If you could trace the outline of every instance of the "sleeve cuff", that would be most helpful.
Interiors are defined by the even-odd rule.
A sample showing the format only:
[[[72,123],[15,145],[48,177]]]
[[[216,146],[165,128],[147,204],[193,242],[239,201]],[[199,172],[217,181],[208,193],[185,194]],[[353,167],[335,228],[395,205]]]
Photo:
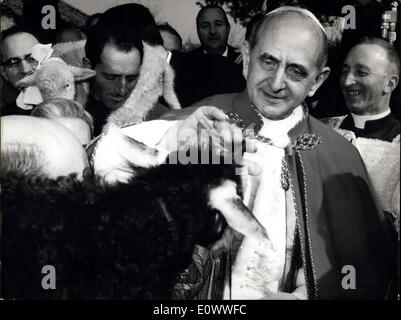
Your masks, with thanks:
[[[136,140],[147,145],[147,146],[159,149],[158,145],[169,129],[177,124],[178,121],[154,120],[150,121],[146,121],[133,126],[126,127],[121,129],[123,133]]]

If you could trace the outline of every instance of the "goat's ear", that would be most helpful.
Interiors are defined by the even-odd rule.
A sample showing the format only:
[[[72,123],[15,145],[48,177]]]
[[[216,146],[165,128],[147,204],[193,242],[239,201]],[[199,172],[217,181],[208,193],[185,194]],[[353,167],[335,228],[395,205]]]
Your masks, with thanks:
[[[86,80],[96,75],[96,72],[93,70],[86,68],[79,68],[74,66],[70,66],[71,71],[74,77],[75,81],[81,81]]]
[[[16,87],[21,88],[27,87],[30,86],[35,85],[36,73],[37,72],[34,72],[26,76],[20,80],[16,83]]]
[[[87,57],[83,57],[82,60],[82,67],[86,68],[93,69],[90,61]]]

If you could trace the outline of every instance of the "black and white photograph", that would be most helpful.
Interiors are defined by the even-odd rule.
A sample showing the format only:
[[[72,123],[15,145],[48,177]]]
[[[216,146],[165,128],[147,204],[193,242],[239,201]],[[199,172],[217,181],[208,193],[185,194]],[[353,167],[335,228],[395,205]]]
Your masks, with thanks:
[[[1,131],[0,182],[0,303],[39,300],[115,300],[146,301],[144,318],[212,318],[222,315],[238,319],[252,315],[252,304],[278,300],[369,301],[400,301],[400,238],[401,0],[17,0],[0,0],[0,127]]]

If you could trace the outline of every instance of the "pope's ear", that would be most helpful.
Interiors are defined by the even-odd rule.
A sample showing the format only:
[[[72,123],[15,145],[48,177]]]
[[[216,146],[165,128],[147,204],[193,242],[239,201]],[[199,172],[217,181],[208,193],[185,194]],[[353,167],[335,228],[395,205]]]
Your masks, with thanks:
[[[307,96],[312,97],[319,88],[329,76],[330,72],[330,68],[328,67],[324,67],[317,76],[314,83],[310,89]]]
[[[246,40],[244,40],[242,45],[241,47],[241,51],[243,63],[243,72],[245,79],[247,76],[248,72],[248,68],[250,57],[250,46],[248,41]]]
[[[386,87],[384,89],[384,93],[389,93],[393,92],[399,83],[399,76],[395,75],[392,75],[388,81]]]

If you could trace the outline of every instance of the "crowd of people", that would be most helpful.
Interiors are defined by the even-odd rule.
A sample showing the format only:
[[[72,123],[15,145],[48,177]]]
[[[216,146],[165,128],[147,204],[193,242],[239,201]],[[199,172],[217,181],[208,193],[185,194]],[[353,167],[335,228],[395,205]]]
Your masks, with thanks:
[[[184,52],[182,37],[169,23],[158,24],[146,6],[126,3],[89,17],[84,31],[72,28],[61,29],[53,49],[45,48],[8,8],[1,6],[2,34],[0,49],[2,85],[1,90],[1,233],[1,297],[8,299],[115,298],[246,299],[399,299],[400,133],[400,125],[392,96],[400,83],[400,52],[383,38],[367,36],[355,41],[341,63],[340,78],[332,82],[331,64],[333,52],[326,29],[312,12],[299,6],[281,6],[255,15],[248,24],[243,45],[236,49],[229,45],[230,24],[223,7],[208,5],[200,9],[195,21],[200,42],[199,48]],[[75,77],[74,99],[67,99],[59,94],[72,84],[61,82],[51,99],[45,99],[38,86],[25,85],[23,79],[45,70],[48,59],[61,50],[71,68],[96,71],[85,78]],[[41,265],[57,265],[58,290],[46,290],[41,287]],[[342,93],[345,113],[322,112],[329,91]],[[210,153],[230,163],[204,163],[202,156]],[[338,86],[330,91],[326,84]]]

